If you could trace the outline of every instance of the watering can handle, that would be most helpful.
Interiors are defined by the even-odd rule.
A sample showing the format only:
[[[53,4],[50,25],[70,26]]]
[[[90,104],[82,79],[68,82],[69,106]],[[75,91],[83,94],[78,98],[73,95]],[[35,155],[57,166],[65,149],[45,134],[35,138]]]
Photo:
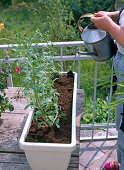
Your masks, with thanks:
[[[94,14],[90,13],[86,13],[88,14],[81,15],[78,21],[78,27],[81,33],[82,31],[83,33],[83,29],[81,25],[80,20],[83,18],[89,17],[90,18],[94,16]]]

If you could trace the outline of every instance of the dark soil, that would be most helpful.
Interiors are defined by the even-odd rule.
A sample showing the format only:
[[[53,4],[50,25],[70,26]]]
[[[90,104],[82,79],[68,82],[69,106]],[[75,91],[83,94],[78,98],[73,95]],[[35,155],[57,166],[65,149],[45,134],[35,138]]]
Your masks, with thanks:
[[[65,75],[56,80],[56,81],[54,84],[54,88],[58,91],[60,95],[58,103],[59,106],[61,106],[61,113],[65,113],[68,115],[60,118],[60,124],[59,122],[60,128],[55,127],[57,126],[47,127],[42,127],[38,128],[38,121],[42,121],[40,120],[33,122],[35,121],[33,121],[28,135],[26,139],[27,142],[35,142],[52,143],[71,143],[71,130],[72,110],[72,106],[73,88],[73,84],[74,80],[73,76],[67,75],[67,76]]]

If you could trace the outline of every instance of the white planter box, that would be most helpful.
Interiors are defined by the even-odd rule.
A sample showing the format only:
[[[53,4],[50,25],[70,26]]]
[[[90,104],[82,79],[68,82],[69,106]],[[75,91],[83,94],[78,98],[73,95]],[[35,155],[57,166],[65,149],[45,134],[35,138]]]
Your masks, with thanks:
[[[33,170],[67,170],[70,161],[71,153],[74,149],[75,151],[76,145],[76,104],[77,86],[77,73],[74,73],[74,87],[73,96],[72,115],[72,128],[71,143],[69,144],[48,143],[41,143],[25,142],[25,139],[28,133],[29,129],[30,128],[33,116],[33,110],[31,110],[29,114],[23,131],[19,142],[20,146],[20,148],[24,150],[26,155],[26,157],[32,169]],[[62,73],[65,74],[67,73]]]

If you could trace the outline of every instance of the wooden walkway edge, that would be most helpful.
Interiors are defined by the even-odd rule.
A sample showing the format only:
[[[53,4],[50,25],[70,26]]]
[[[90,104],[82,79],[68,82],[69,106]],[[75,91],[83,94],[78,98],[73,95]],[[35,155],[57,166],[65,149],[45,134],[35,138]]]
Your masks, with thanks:
[[[25,99],[22,93],[20,93],[18,97],[17,92],[17,88],[15,87],[11,87],[7,89],[7,94],[11,101],[15,107],[15,110],[12,112],[7,112],[7,111],[3,114],[1,115],[0,122],[0,170],[31,170],[24,153],[24,151],[19,148],[19,140],[25,123],[27,118],[28,112],[30,110],[24,110],[26,103]],[[69,170],[78,170],[79,168],[79,153],[80,147],[79,143],[80,139],[80,120],[82,115],[83,109],[83,90],[78,89],[77,94],[77,115],[76,122],[77,128],[76,126],[77,138],[77,146],[76,150],[72,153],[70,163],[68,169]]]

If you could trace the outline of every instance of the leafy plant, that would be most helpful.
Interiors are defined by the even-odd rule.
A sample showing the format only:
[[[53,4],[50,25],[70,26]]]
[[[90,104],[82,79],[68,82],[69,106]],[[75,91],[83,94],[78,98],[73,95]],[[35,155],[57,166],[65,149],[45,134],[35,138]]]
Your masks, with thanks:
[[[7,8],[10,4],[11,6],[11,0],[1,0],[0,2],[1,6],[3,6]]]
[[[38,118],[42,118],[42,122],[40,122],[38,126],[41,126],[42,124],[46,126],[51,126],[56,125],[59,129],[59,117],[61,116],[65,116],[65,114],[60,114],[61,109],[58,105],[58,97],[59,95],[57,91],[53,88],[53,84],[56,78],[52,78],[53,73],[57,72],[54,64],[53,57],[49,57],[49,56],[53,56],[52,51],[52,47],[46,47],[46,52],[42,52],[44,51],[36,49],[37,44],[32,47],[34,41],[38,40],[42,41],[42,36],[41,34],[38,30],[34,36],[35,37],[29,38],[28,38],[25,34],[24,39],[20,33],[17,37],[18,47],[14,48],[14,55],[16,55],[16,57],[24,57],[26,61],[21,67],[21,72],[25,72],[25,75],[23,83],[25,95],[29,98],[29,103],[26,107],[27,109],[30,105],[31,108],[35,108],[36,113],[33,120],[37,120]],[[28,72],[27,69],[27,65],[28,67]]]
[[[69,8],[68,1],[62,0],[47,0],[49,1],[43,0],[39,0],[39,6],[35,8],[32,5],[31,12],[33,11],[34,17],[35,18],[36,18],[37,25],[39,25],[40,30],[41,28],[42,33],[45,33],[45,37],[46,37],[48,41],[71,41],[76,39],[77,41],[79,38],[78,33],[76,33],[76,29],[75,29],[77,24],[74,26],[72,26],[72,22],[74,22],[72,11],[69,11]],[[43,13],[43,9],[44,9],[45,15],[41,14]],[[43,24],[41,26],[41,22],[42,20]],[[38,20],[37,18],[38,15]],[[33,21],[32,22],[33,24]],[[36,26],[36,23],[35,24]]]
[[[108,118],[109,101],[109,98],[107,95],[106,100],[102,100],[101,98],[97,98],[96,100],[95,107],[96,105],[95,110],[95,123],[106,123]],[[86,104],[84,110],[85,110],[82,123],[85,123],[92,124],[93,116],[93,104],[94,104],[92,100],[89,100],[89,103]],[[114,107],[111,107],[110,114],[110,121],[112,124],[115,120],[115,116]]]
[[[11,106],[11,104],[6,96],[5,90],[7,87],[7,79],[9,75],[9,66],[4,60],[0,65],[0,81],[1,79],[0,84],[0,116],[2,112],[3,113],[5,110],[9,109],[7,110],[13,111],[14,108],[12,104]]]

